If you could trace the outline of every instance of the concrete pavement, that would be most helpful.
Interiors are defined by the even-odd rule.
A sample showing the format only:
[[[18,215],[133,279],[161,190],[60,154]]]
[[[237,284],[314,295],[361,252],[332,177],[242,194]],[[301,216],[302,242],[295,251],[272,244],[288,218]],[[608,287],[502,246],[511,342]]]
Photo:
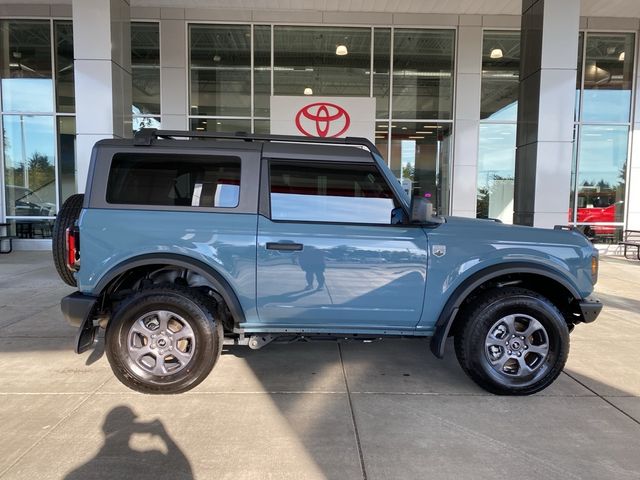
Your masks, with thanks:
[[[640,479],[640,373],[637,360],[637,340],[640,336],[640,262],[606,258],[602,263],[598,293],[607,307],[597,322],[574,330],[568,365],[554,386],[532,397],[506,398],[489,395],[475,386],[459,369],[451,348],[444,362],[431,357],[425,341],[391,340],[376,343],[271,345],[257,352],[244,348],[226,349],[210,377],[195,390],[178,396],[145,396],[126,389],[113,376],[101,350],[78,356],[72,350],[75,331],[63,322],[58,305],[60,298],[73,290],[60,283],[47,252],[18,252],[0,257],[0,402],[0,479],[117,478],[198,479],[464,479],[499,478]]]

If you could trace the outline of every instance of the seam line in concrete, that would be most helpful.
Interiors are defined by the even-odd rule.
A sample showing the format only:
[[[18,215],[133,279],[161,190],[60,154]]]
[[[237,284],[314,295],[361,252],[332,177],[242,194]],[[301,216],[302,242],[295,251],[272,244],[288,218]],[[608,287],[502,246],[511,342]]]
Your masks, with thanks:
[[[614,404],[606,398],[570,374],[566,372],[563,372],[568,376],[588,390],[594,393],[598,397],[602,400],[621,413],[640,426],[640,421],[635,418]]]
[[[350,391],[347,378],[346,371],[344,364],[342,351],[340,342],[337,344],[338,350],[347,396],[353,426],[354,430],[362,475],[363,480],[367,480],[367,476],[361,443],[358,429],[355,417],[353,405]]]
[[[76,405],[76,407],[71,410],[62,418],[44,435],[20,455],[8,466],[0,472],[0,478],[2,478],[15,466],[29,453],[47,438],[63,423],[68,419],[93,396],[93,394],[105,385],[112,378],[110,376]]]

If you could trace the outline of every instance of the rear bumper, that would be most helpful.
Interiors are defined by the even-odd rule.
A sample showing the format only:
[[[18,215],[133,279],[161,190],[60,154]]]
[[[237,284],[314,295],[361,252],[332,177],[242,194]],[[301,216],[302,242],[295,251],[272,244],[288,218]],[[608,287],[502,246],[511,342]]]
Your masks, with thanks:
[[[61,310],[67,322],[72,326],[81,327],[89,316],[98,299],[99,298],[87,295],[75,291],[74,293],[66,297],[61,300]]]
[[[582,315],[584,323],[590,323],[596,320],[602,309],[603,305],[598,299],[591,297],[579,301],[579,305]]]

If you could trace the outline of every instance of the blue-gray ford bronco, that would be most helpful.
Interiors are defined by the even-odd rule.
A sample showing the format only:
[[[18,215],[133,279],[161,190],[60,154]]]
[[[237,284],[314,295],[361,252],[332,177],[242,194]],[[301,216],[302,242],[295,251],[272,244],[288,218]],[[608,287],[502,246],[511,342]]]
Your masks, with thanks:
[[[371,141],[358,138],[337,139],[202,132],[143,130],[132,139],[98,141],[93,150],[85,193],[67,199],[54,226],[54,261],[62,279],[79,290],[61,300],[61,309],[68,322],[78,328],[76,352],[86,351],[96,343],[98,329],[105,328],[105,350],[115,376],[129,388],[148,393],[180,393],[195,387],[210,373],[226,343],[258,349],[273,341],[370,340],[391,337],[416,338],[441,359],[450,336],[462,369],[481,387],[496,394],[522,395],[536,393],[552,383],[564,367],[569,349],[569,334],[577,324],[593,322],[603,306],[591,296],[598,273],[598,253],[584,235],[569,227],[543,229],[503,224],[497,221],[437,216],[424,195],[409,198]]]

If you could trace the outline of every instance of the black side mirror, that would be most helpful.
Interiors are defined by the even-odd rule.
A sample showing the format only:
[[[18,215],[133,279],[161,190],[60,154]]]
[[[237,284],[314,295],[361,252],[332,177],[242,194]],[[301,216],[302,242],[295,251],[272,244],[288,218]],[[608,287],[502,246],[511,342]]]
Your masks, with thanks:
[[[433,217],[433,206],[431,202],[425,198],[420,196],[412,196],[410,218],[411,223],[427,223],[431,221]]]

